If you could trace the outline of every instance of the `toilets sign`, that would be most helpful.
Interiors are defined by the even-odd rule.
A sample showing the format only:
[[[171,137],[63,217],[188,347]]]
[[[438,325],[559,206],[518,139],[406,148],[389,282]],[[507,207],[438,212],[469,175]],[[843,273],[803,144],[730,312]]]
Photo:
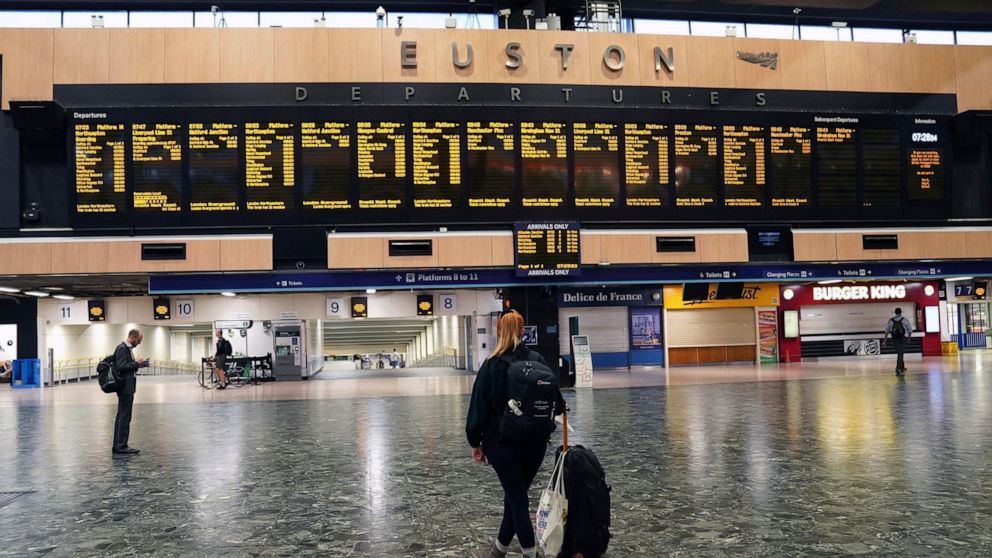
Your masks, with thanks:
[[[907,294],[905,285],[875,285],[865,286],[856,285],[852,286],[813,287],[813,301],[849,301],[872,300],[884,301],[893,300],[902,300],[906,298]]]

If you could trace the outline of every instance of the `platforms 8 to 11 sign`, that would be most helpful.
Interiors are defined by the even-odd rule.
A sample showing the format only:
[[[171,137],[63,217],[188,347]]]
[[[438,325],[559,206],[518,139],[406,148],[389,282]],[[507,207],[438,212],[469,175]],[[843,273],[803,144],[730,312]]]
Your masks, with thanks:
[[[514,260],[517,277],[546,277],[550,278],[576,276],[580,274],[580,239],[579,224],[574,222],[534,222],[530,223],[515,223],[514,228]]]

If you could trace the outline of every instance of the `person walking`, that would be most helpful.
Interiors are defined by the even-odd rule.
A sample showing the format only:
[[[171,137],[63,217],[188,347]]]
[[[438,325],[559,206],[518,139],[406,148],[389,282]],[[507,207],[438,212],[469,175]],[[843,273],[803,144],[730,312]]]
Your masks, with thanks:
[[[118,406],[115,422],[114,438],[112,453],[116,455],[130,455],[139,453],[139,450],[132,448],[128,446],[134,396],[136,392],[136,373],[139,368],[149,367],[150,362],[148,358],[138,361],[134,359],[133,349],[140,345],[143,339],[143,335],[140,330],[133,329],[129,331],[127,339],[117,346],[114,353],[115,366],[120,379],[120,386],[117,392]]]
[[[556,381],[535,384],[538,389],[551,389],[550,401],[540,400],[536,406],[509,398],[511,367],[518,362],[527,362],[528,370],[550,373],[544,358],[534,351],[529,351],[523,342],[524,320],[515,310],[500,317],[497,326],[497,344],[492,353],[482,366],[474,384],[466,425],[466,432],[474,462],[478,464],[490,463],[496,473],[504,491],[503,516],[497,537],[490,549],[475,554],[475,558],[505,558],[508,547],[516,535],[526,558],[536,558],[538,552],[529,506],[528,492],[544,460],[550,436],[554,429],[553,416],[563,414],[566,406]],[[504,431],[508,427],[504,416],[508,408],[518,417],[534,420],[531,416],[521,417],[520,408],[539,407],[547,408],[550,402],[552,410],[544,419],[548,425],[544,430],[533,423],[529,423],[531,435],[528,440]],[[513,377],[512,381],[519,382],[521,377]]]
[[[903,376],[906,371],[904,359],[904,354],[913,330],[913,325],[907,318],[903,317],[901,308],[894,309],[894,316],[889,319],[886,325],[885,334],[886,339],[891,336],[895,350],[897,355],[896,368],[895,372],[897,376]]]
[[[215,331],[217,341],[216,341],[214,361],[215,371],[219,382],[218,389],[225,389],[228,384],[226,376],[226,370],[227,362],[233,352],[233,349],[230,342],[223,337],[223,332],[220,328]]]

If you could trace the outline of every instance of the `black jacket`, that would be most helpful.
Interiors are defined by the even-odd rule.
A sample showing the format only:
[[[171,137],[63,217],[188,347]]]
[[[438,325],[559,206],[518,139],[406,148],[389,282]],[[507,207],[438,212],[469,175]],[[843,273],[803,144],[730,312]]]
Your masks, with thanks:
[[[122,342],[116,349],[114,354],[115,358],[115,367],[121,384],[117,392],[122,395],[133,395],[136,391],[136,373],[139,368],[139,364],[134,358],[132,349],[126,343]]]
[[[228,340],[222,337],[218,338],[215,347],[215,358],[225,358],[230,357],[233,352],[233,348]]]
[[[506,405],[507,392],[506,381],[508,362],[501,357],[491,357],[483,363],[475,381],[466,423],[466,434],[470,446],[476,447],[488,445],[498,433],[501,414]],[[536,360],[547,365],[545,359],[538,353],[530,351],[523,345],[519,345],[512,354],[517,360]],[[560,415],[566,410],[566,404],[559,391],[555,414]]]

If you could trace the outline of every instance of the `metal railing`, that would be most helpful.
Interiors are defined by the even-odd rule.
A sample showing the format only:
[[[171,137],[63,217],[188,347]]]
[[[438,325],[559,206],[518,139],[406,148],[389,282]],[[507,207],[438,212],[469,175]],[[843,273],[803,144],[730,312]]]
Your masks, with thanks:
[[[105,357],[86,357],[82,358],[55,360],[52,369],[52,385],[89,380],[97,377],[96,369],[98,364]],[[178,361],[152,359],[150,367],[139,369],[137,376],[160,376],[194,374],[199,371],[199,367],[191,363]]]
[[[458,362],[457,349],[448,347],[436,352],[420,360],[414,362],[411,367],[433,367],[454,368],[458,368]]]

